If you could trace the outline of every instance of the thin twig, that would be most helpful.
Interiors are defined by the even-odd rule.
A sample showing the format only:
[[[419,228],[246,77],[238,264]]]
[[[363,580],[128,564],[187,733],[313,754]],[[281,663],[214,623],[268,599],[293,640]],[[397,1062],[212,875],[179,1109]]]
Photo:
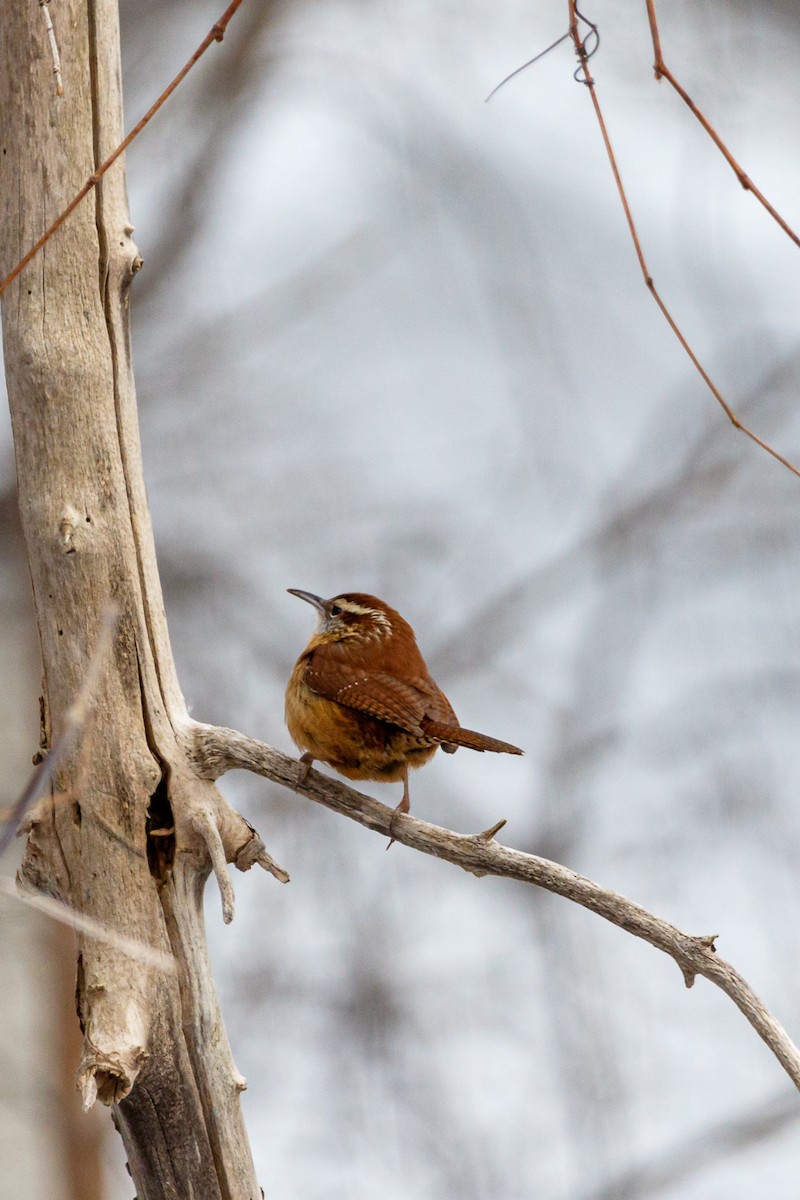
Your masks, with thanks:
[[[61,97],[64,91],[62,82],[60,58],[55,33],[48,6],[47,0],[39,0],[39,4],[42,9],[45,21],[45,25],[48,36],[53,62],[53,73],[55,77],[56,85],[56,94]]]
[[[121,934],[102,923],[77,911],[69,906],[46,895],[19,890],[12,879],[0,876],[0,893],[11,899],[24,903],[52,919],[92,938],[112,946],[128,956],[160,970],[172,973],[176,971],[176,964],[173,956],[159,951],[145,943]]]
[[[589,57],[579,31],[579,20],[583,19],[577,11],[575,0],[567,0],[570,14],[570,30],[579,61],[581,80],[588,88],[635,251],[646,286],[676,337],[698,372],[734,427],[738,429],[800,479],[800,469],[745,425],[728,404],[702,365],[662,298],[650,273],[644,256],[597,95],[595,83],[589,68]]]
[[[655,58],[654,71],[657,80],[666,79],[698,120],[730,166],[742,187],[753,195],[791,240],[800,248],[800,238],[767,199],[746,173],[734,157],[713,126],[691,98],[666,65],[662,53],[654,0],[646,0],[648,16]]]
[[[101,671],[111,646],[112,636],[118,620],[118,610],[109,603],[104,612],[101,632],[91,657],[84,681],[70,708],[66,712],[61,731],[45,758],[39,763],[17,802],[4,813],[0,833],[0,858],[10,844],[25,814],[41,794],[52,778],[56,769],[75,736],[85,724],[88,707],[95,692]]]
[[[80,190],[35,244],[0,283],[0,296],[21,272],[102,178],[114,163],[149,123],[152,118],[176,89],[196,63],[214,41],[222,42],[228,23],[243,1],[233,0],[228,8],[214,25],[188,61],[137,124],[88,179]]]
[[[263,743],[236,731],[192,722],[185,730],[184,748],[201,777],[215,779],[230,769],[244,769],[273,780],[406,846],[445,860],[477,876],[490,875],[514,879],[546,889],[579,904],[672,957],[680,968],[688,988],[698,974],[707,978],[731,998],[800,1090],[800,1051],[741,975],[715,953],[715,935],[695,936],[686,933],[632,901],[557,863],[504,846],[483,835],[462,835],[403,814],[311,769],[304,780],[298,762]]]
[[[507,83],[541,59],[549,53],[564,41],[570,38],[571,34],[569,30],[540,52],[510,73],[495,86],[485,99],[485,103],[488,103],[499,90],[504,87]]]

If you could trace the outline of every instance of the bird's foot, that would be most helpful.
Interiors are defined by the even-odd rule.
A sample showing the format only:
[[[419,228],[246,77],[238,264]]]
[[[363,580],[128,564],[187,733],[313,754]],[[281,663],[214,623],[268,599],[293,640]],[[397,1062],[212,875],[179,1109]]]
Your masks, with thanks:
[[[386,849],[389,850],[396,840],[394,833],[394,825],[395,819],[398,814],[409,814],[410,806],[408,795],[404,793],[403,798],[393,811],[389,824],[389,835],[390,839]]]
[[[310,753],[306,752],[298,759],[298,773],[295,785],[295,790],[300,787],[306,784],[308,776],[314,761],[314,757]]]

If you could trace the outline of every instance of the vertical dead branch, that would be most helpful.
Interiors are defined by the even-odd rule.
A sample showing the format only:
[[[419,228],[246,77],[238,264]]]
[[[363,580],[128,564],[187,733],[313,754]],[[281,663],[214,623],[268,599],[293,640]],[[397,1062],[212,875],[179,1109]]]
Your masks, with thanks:
[[[140,262],[128,213],[123,157],[118,157],[96,187],[94,201],[79,206],[41,254],[22,269],[3,297],[4,352],[15,444],[20,510],[30,567],[43,662],[47,735],[61,727],[100,633],[104,603],[111,597],[121,613],[112,648],[95,690],[90,754],[78,778],[79,745],[68,747],[53,784],[67,804],[44,798],[33,812],[21,879],[87,918],[78,928],[77,999],[83,1042],[78,1080],[86,1106],[98,1099],[114,1107],[140,1200],[190,1195],[255,1200],[260,1196],[238,1103],[243,1081],[233,1064],[207,960],[201,897],[214,854],[244,867],[268,861],[254,832],[190,766],[178,735],[188,721],[170,650],[143,481],[129,338],[129,289]],[[52,62],[37,6],[10,6],[0,47],[0,273],[11,270],[25,246],[33,244],[120,143],[122,123],[117,0],[63,0],[59,7],[59,51],[69,89],[60,99],[52,86]],[[127,952],[131,941],[178,959],[178,972],[161,970],[156,959]],[[226,916],[232,915],[232,896],[226,887]]]

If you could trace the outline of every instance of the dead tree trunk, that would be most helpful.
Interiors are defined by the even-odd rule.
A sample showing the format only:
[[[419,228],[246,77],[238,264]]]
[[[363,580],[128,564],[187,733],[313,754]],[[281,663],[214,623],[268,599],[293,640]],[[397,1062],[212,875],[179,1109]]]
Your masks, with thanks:
[[[43,727],[48,743],[81,683],[109,598],[121,614],[86,732],[57,773],[57,788],[35,810],[21,874],[25,883],[57,897],[115,932],[176,956],[174,974],[147,964],[113,943],[78,934],[77,1003],[84,1043],[78,1078],[85,1106],[99,1099],[110,1106],[122,1135],[139,1199],[198,1197],[253,1200],[260,1196],[239,1107],[243,1082],[233,1064],[207,958],[202,916],[202,892],[212,866],[221,884],[225,919],[232,917],[232,892],[224,864],[273,866],[252,828],[226,804],[211,782],[197,777],[181,747],[188,720],[170,650],[143,481],[128,331],[129,286],[141,263],[128,216],[124,164],[119,161],[4,295],[2,312],[5,362],[15,444],[20,509],[30,567],[43,661]],[[122,137],[117,0],[63,0],[52,10],[65,90],[58,96],[43,6],[11,0],[4,9],[0,65],[0,273],[8,272]]]

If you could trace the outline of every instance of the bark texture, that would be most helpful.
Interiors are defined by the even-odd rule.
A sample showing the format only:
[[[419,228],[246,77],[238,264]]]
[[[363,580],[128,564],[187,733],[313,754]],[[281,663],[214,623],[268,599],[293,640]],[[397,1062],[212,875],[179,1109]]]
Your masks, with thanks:
[[[140,1200],[164,1197],[259,1198],[238,1101],[244,1082],[234,1067],[207,960],[202,913],[203,886],[213,865],[222,886],[225,919],[232,917],[232,893],[224,863],[271,865],[253,829],[227,805],[211,782],[198,778],[183,749],[188,720],[171,656],[144,488],[129,341],[128,307],[131,283],[141,264],[128,214],[124,169],[121,159],[8,290],[2,308],[5,363],[14,436],[21,517],[29,561],[43,661],[43,735],[47,746],[81,683],[110,598],[121,614],[87,727],[57,774],[57,787],[33,812],[21,879],[24,885],[49,893],[122,935],[175,955],[177,970],[169,973],[137,960],[120,947],[79,933],[76,999],[84,1044],[77,1078],[86,1107],[98,1099],[113,1107]],[[11,0],[4,12],[0,62],[0,272],[7,273],[122,137],[117,0],[62,0],[53,14],[65,93],[57,95],[46,25],[40,5]]]

